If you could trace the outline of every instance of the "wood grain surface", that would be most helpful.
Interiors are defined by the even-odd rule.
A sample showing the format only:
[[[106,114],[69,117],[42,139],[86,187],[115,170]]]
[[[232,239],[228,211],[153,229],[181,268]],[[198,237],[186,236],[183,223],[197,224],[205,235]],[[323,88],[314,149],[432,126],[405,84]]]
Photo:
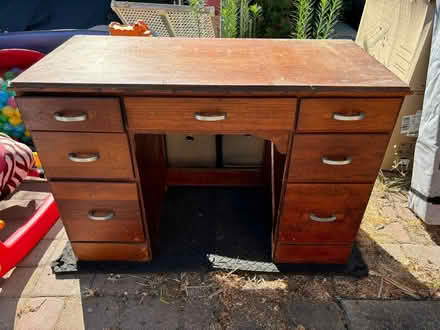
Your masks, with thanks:
[[[262,99],[242,98],[188,98],[134,97],[127,97],[123,99],[125,105],[129,128],[157,132],[176,132],[199,133],[208,132],[212,134],[249,132],[261,130],[270,131],[292,131],[296,112],[296,98],[266,98]],[[200,121],[195,118],[195,113],[201,113],[225,115],[225,119],[220,121]]]
[[[102,243],[80,242],[72,242],[72,247],[75,254],[79,260],[88,261],[136,261],[143,262],[152,260],[147,247],[146,243],[135,243],[131,244],[127,243]]]
[[[281,243],[312,244],[351,244],[355,238],[361,222],[372,188],[372,184],[288,184],[285,194],[279,232],[279,239]],[[337,220],[330,222],[318,222],[314,221],[309,217],[312,215],[325,218],[335,216]]]
[[[291,157],[288,182],[352,182],[363,183],[374,182],[378,173],[389,138],[389,135],[381,134],[298,134],[294,136],[292,153]],[[321,157],[326,157],[332,160],[342,160],[348,157],[352,158],[351,164],[347,165],[337,166],[324,164]]]
[[[91,178],[114,179],[133,179],[133,171],[127,138],[125,134],[97,133],[78,133],[56,132],[33,132],[32,136],[35,143],[44,168],[49,178]],[[68,156],[71,152],[78,153],[99,153],[99,158],[96,162],[83,163],[79,163],[71,161]]]
[[[113,97],[17,97],[17,102],[27,127],[31,130],[54,131],[114,132],[122,132],[124,131],[119,98]],[[86,115],[87,119],[83,121],[65,122],[56,120],[54,117],[55,113],[65,116]]]
[[[337,132],[341,133],[352,132],[360,133],[381,132],[387,133],[393,130],[396,118],[399,112],[402,100],[401,98],[378,99],[372,98],[333,98],[314,98],[312,99],[302,99],[300,103],[300,108],[296,131],[301,133],[306,132]],[[365,115],[362,120],[352,121],[336,120],[332,117],[335,113],[347,116],[361,114]]]
[[[294,263],[317,264],[346,264],[352,252],[352,246],[334,245],[293,245],[279,244],[276,249],[274,258],[274,262],[279,263]]]
[[[108,89],[121,93],[132,90],[142,90],[153,88],[158,91],[165,90],[172,93],[175,88],[188,88],[194,85],[212,91],[225,90],[232,92],[239,90],[250,92],[269,90],[281,92],[294,91],[309,91],[310,93],[332,91],[399,92],[406,95],[409,91],[408,86],[353,42],[346,40],[227,39],[144,38],[105,36],[74,36],[19,76],[12,83],[12,87],[18,90],[25,88],[37,90],[43,88],[47,91],[55,91],[59,88],[80,89],[89,88]]]
[[[145,239],[138,197],[137,188],[135,183],[95,183],[73,182],[51,182],[51,187],[65,227],[68,236],[71,241],[96,241],[119,242],[143,242]],[[103,214],[113,211],[114,215],[110,220],[104,221],[89,220],[88,216],[88,212],[95,210]]]

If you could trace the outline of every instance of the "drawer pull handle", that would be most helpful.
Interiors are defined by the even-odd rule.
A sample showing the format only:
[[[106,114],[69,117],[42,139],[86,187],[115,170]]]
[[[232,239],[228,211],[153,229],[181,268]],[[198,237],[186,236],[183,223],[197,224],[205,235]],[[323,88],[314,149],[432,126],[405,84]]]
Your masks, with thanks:
[[[336,221],[337,217],[333,215],[329,217],[320,217],[314,214],[310,214],[310,220],[317,222],[324,222],[322,223],[332,222]]]
[[[362,112],[359,113],[351,115],[347,115],[339,113],[333,113],[333,119],[339,121],[359,121],[364,119],[365,118],[365,114]]]
[[[87,114],[88,113],[81,113],[73,115],[70,115],[64,114],[60,112],[55,112],[54,114],[54,118],[56,121],[65,122],[79,122],[86,121],[88,117]]]
[[[322,163],[327,165],[336,166],[341,166],[348,165],[352,163],[352,158],[350,157],[346,157],[345,159],[341,160],[336,160],[328,159],[330,158],[324,156],[323,158],[322,156]]]
[[[85,163],[94,162],[98,160],[99,158],[99,153],[69,153],[68,156],[71,161],[79,163]]]
[[[202,121],[219,121],[226,120],[228,114],[220,112],[197,112],[194,114],[194,118],[197,120]]]
[[[88,217],[90,220],[97,221],[106,221],[110,220],[114,217],[115,213],[112,211],[104,211],[96,210],[92,210],[88,212]],[[102,215],[96,215],[100,213],[105,213]]]

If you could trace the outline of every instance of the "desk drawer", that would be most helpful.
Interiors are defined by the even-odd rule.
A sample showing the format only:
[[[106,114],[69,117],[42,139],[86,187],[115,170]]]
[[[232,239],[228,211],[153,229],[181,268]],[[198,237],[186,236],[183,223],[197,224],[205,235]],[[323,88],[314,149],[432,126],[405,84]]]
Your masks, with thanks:
[[[279,230],[279,242],[284,243],[307,244],[351,244],[355,238],[371,193],[372,184],[287,184]]]
[[[293,131],[294,120],[296,109],[296,99],[254,98],[173,98],[147,97],[126,97],[124,100],[129,127],[135,129],[164,132],[175,131],[192,133],[205,132],[225,133],[232,132],[249,132],[262,130],[269,131]]]
[[[124,132],[119,98],[111,97],[110,98],[86,97],[18,97],[17,102],[23,115],[26,125],[31,130],[36,131],[40,130],[47,131],[79,131],[102,132]]]
[[[373,134],[355,135],[345,134],[331,134],[327,135],[319,134],[313,134],[307,135],[297,134],[294,138],[292,154],[290,164],[288,182],[374,182],[379,170],[387,144],[389,139],[389,135]]]
[[[300,108],[297,126],[297,132],[338,132],[342,133],[347,132],[365,133],[374,132],[388,132],[392,131],[401,105],[401,98],[387,99],[327,99],[302,99],[300,103]]]
[[[83,261],[135,261],[142,262],[151,260],[150,250],[145,243],[139,243],[133,244],[125,243],[104,243],[72,242],[72,248],[77,258]]]
[[[34,140],[45,170],[49,178],[90,178],[113,179],[128,179],[133,177],[133,172],[127,137],[123,134],[99,133],[76,133],[34,132],[32,136]]]
[[[352,251],[352,245],[343,246],[341,245],[293,245],[279,244],[276,249],[274,259],[275,263],[283,263],[322,264],[343,264],[347,263]]]
[[[53,193],[69,238],[72,241],[99,241],[122,242],[141,242],[145,240],[138,198],[137,188],[135,183],[97,183],[75,182],[52,182],[51,185]]]

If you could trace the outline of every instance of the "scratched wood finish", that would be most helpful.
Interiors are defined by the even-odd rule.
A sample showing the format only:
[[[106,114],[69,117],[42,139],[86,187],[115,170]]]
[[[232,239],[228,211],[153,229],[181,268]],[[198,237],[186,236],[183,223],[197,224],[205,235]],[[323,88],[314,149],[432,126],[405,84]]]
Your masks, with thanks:
[[[244,98],[179,98],[127,97],[123,100],[125,105],[129,128],[157,132],[172,131],[192,133],[201,133],[212,132],[221,133],[248,132],[261,130],[270,131],[293,131],[294,120],[296,111],[296,99],[292,98],[280,99],[266,98],[262,99]],[[195,118],[195,113],[205,113],[221,115],[225,115],[226,119],[217,121],[202,121]]]
[[[78,133],[56,132],[33,132],[32,136],[36,145],[41,160],[48,177],[53,178],[91,178],[114,179],[129,179],[133,178],[133,172],[127,138],[125,134],[95,133]],[[69,153],[88,153],[99,154],[99,158],[96,162],[82,163],[72,162],[68,157]]]
[[[296,132],[334,132],[345,133],[352,132],[359,133],[390,132],[393,130],[396,118],[399,112],[401,104],[401,98],[379,99],[358,98],[350,99],[345,99],[337,98],[333,99],[325,98],[315,98],[311,99],[302,99],[300,103],[300,108]],[[332,117],[336,114],[348,116],[362,114],[364,118],[356,121],[336,120]]]
[[[297,134],[294,138],[289,173],[288,182],[356,182],[363,183],[374,182],[378,173],[389,138],[389,135],[375,134],[312,134],[308,135],[302,134]],[[351,156],[352,162],[347,165],[327,165],[322,162],[323,157],[333,160],[343,160]]]
[[[111,97],[17,97],[17,103],[27,126],[30,130],[55,131],[114,132],[124,132],[119,98]],[[82,121],[76,121],[64,122],[55,119],[55,112],[63,116],[86,116],[86,119]]]
[[[351,254],[352,245],[343,246],[339,245],[294,245],[278,244],[274,257],[274,263],[293,263],[316,264],[346,264]]]
[[[145,243],[103,243],[81,242],[72,242],[72,248],[77,258],[84,261],[132,261],[143,262],[151,260],[151,256]]]
[[[141,215],[138,198],[137,188],[135,183],[95,183],[73,182],[51,182],[52,190],[59,210],[62,215],[62,220],[68,236],[71,241],[99,241],[122,242],[143,242],[145,239]],[[109,220],[104,221],[92,220],[88,218],[89,211],[98,211],[100,216],[113,211],[113,217]]]
[[[313,244],[346,244],[352,242],[355,238],[359,228],[372,188],[372,184],[288,184],[284,199],[282,215],[280,222],[279,235],[280,243]],[[337,220],[330,222],[318,222],[311,219],[311,215],[324,218],[335,216]]]
[[[107,36],[75,36],[66,42],[23,73],[12,82],[12,88],[39,91],[41,87],[47,92],[67,88],[73,91],[94,89],[98,91],[106,89],[123,94],[128,91],[154,89],[158,92],[163,91],[173,94],[175,87],[191,90],[194,85],[200,90],[215,92],[221,91],[225,94],[240,91],[254,93],[271,91],[280,93],[298,91],[313,93],[324,92],[392,92],[407,94],[409,90],[408,86],[353,42],[346,40],[229,39],[165,38],[138,38]]]

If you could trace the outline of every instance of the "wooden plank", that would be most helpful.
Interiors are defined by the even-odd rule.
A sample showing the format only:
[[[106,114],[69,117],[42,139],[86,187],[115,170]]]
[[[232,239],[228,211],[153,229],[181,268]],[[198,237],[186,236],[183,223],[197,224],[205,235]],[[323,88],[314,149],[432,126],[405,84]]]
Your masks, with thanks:
[[[178,186],[189,186],[193,185],[198,186],[259,186],[264,185],[265,181],[263,172],[260,170],[241,170],[219,169],[204,169],[170,168],[169,167],[167,177],[167,184],[171,186],[173,185]]]
[[[396,92],[409,93],[408,86],[353,42],[346,40],[231,39],[165,38],[139,38],[104,36],[75,36],[65,43],[15,79],[11,86],[17,90],[24,88],[45,89],[55,91],[59,88],[90,88],[109,89],[122,93],[133,89],[142,90],[153,88],[170,91],[177,87],[191,88],[197,86],[213,91],[220,90],[233,91],[244,87],[248,92],[270,89],[278,92],[293,89],[297,91],[368,91],[372,89],[386,93],[388,89]]]
[[[151,242],[152,254],[159,254],[160,230],[160,218],[161,208],[164,198],[166,187],[166,173],[167,175],[164,136],[158,135],[134,134],[130,132],[130,138],[133,156],[136,164],[136,174],[139,180],[139,186],[141,194],[141,205],[143,209],[148,238]]]

